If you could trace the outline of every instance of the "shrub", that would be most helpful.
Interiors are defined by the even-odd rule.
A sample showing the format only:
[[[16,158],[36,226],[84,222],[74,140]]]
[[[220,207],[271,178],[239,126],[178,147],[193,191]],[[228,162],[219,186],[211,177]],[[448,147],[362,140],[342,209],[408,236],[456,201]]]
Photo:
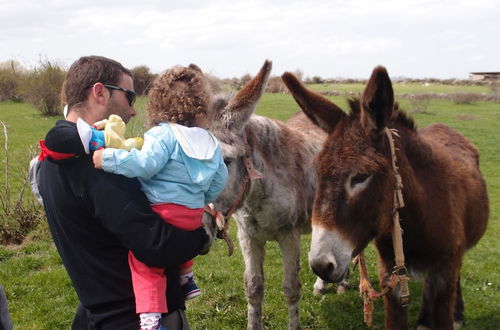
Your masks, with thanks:
[[[213,93],[218,93],[222,91],[222,86],[224,83],[223,81],[214,75],[213,75],[209,73],[205,73],[206,78],[207,77],[209,84],[210,87]]]
[[[243,75],[240,79],[240,88],[244,86],[249,82],[250,82],[252,78],[253,77],[249,75],[251,74],[247,74]]]
[[[34,106],[43,116],[51,116],[60,115],[62,110],[60,103],[60,94],[62,85],[66,75],[66,71],[58,65],[53,64],[47,60],[41,60],[40,66],[33,69],[27,73],[22,82],[21,91],[23,99]]]
[[[234,77],[230,79],[227,81],[232,89],[237,90],[239,90],[253,78],[249,74],[245,74],[240,78]]]
[[[493,102],[500,102],[500,81],[496,82],[491,82],[489,85],[489,87],[491,91],[489,100]]]
[[[408,98],[411,107],[411,111],[414,113],[428,113],[427,109],[430,103],[432,97],[428,94],[416,94]]]
[[[9,165],[8,136],[8,132],[6,124],[0,121],[0,125],[3,129],[5,140],[4,146],[5,160],[5,181],[4,186],[0,188],[0,203],[3,211],[0,215],[0,244],[20,244],[31,230],[43,219],[44,215],[41,207],[32,195],[30,187],[28,171],[23,167],[18,167],[18,173],[10,173]],[[24,183],[16,199],[14,199],[11,192],[9,183],[12,178],[20,180]],[[35,155],[34,150],[29,149],[25,163]],[[15,178],[11,174],[16,176]]]
[[[142,65],[144,66],[139,66],[135,67],[131,70],[134,80],[134,84],[135,92],[139,95],[143,95],[141,96],[147,95],[148,90],[150,86],[153,81],[158,75],[151,73],[149,67]]]
[[[18,62],[13,61],[10,61],[0,64],[0,101],[21,101],[21,97],[19,93],[19,87],[23,72],[23,68],[19,64]]]
[[[285,93],[287,90],[281,78],[282,77],[276,76],[269,78],[268,83],[266,90],[266,92],[273,93]]]
[[[319,76],[313,76],[312,79],[312,83],[317,84],[323,83],[324,82],[323,78],[322,78]]]
[[[230,88],[236,90],[240,90],[243,85],[241,84],[241,80],[239,78],[233,77],[234,78],[230,78],[228,81]]]
[[[459,104],[471,104],[476,101],[480,100],[480,96],[476,93],[454,93],[449,96],[454,103]]]

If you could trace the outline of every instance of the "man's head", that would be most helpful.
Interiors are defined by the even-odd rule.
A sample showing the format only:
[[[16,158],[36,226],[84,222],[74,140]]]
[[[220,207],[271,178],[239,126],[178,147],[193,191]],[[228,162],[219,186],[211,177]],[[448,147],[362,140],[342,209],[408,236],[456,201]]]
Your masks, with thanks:
[[[196,65],[192,64],[188,67],[176,66],[166,71],[155,80],[148,94],[149,99],[148,106],[149,119],[152,125],[156,125],[162,122],[173,122],[187,126],[204,126],[210,113],[211,99],[211,93],[208,80],[201,70]]]
[[[73,63],[69,70],[65,81],[63,85],[62,96],[63,100],[68,106],[68,118],[81,117],[86,121],[99,120],[109,117],[112,113],[118,115],[126,122],[136,113],[133,107],[133,103],[135,96],[133,85],[132,75],[130,71],[114,60],[99,56],[85,56]]]

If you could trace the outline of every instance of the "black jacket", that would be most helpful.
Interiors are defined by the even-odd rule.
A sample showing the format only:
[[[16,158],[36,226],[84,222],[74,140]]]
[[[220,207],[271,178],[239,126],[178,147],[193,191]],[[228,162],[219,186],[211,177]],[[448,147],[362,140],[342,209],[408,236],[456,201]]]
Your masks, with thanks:
[[[208,237],[202,228],[195,231],[185,231],[168,224],[152,211],[150,205],[142,191],[138,180],[108,173],[94,168],[91,156],[78,151],[75,157],[58,161],[47,158],[41,163],[39,175],[39,187],[53,239],[81,302],[90,311],[90,316],[98,329],[138,329],[138,318],[135,312],[135,304],[127,258],[129,249],[141,261],[150,266],[159,267],[166,267],[168,295],[167,299],[169,312],[184,307],[184,299],[179,285],[178,272],[178,265],[196,256]],[[47,144],[59,134],[77,134],[75,124],[67,121],[58,121],[56,125],[47,135]]]

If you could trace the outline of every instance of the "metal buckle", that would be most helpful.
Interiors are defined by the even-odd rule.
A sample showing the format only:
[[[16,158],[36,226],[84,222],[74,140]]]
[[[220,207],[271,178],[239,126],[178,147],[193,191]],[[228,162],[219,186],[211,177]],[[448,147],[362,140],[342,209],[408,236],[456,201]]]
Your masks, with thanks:
[[[398,277],[403,276],[407,276],[408,274],[407,268],[403,265],[404,266],[395,266],[393,269],[392,274],[394,274],[398,276]]]

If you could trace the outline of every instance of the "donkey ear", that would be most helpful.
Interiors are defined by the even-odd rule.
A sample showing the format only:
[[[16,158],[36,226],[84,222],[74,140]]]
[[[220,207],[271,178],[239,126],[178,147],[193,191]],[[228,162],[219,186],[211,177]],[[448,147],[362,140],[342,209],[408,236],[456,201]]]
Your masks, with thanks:
[[[250,117],[255,109],[258,102],[265,90],[272,67],[272,62],[267,59],[257,75],[244,86],[235,96],[231,98],[224,110],[226,118],[226,125],[229,127],[242,127],[244,124]]]
[[[362,126],[367,130],[375,130],[378,134],[383,130],[392,116],[394,105],[394,94],[391,81],[385,68],[381,66],[377,66],[373,71],[361,98],[361,104],[362,108],[360,118]]]
[[[282,76],[283,81],[298,104],[303,111],[311,120],[315,124],[327,133],[332,131],[335,127],[346,115],[342,110],[342,109],[324,97],[320,95],[307,90],[301,82],[291,73],[285,72]]]

